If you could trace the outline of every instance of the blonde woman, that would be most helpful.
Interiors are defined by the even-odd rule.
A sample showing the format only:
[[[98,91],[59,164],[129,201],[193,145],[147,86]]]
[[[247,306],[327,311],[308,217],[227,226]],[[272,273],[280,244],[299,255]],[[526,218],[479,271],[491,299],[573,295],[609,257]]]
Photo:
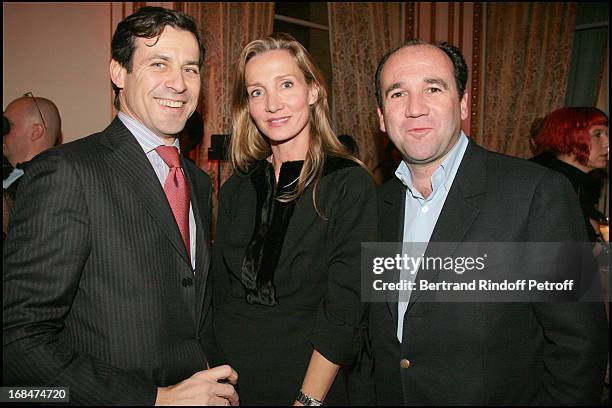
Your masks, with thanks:
[[[229,153],[233,174],[222,188],[213,263],[213,280],[215,304],[215,333],[225,359],[236,369],[239,375],[238,391],[243,405],[316,405],[323,401],[338,404],[347,403],[345,369],[353,364],[363,345],[365,307],[360,301],[360,243],[376,239],[376,196],[374,183],[359,161],[350,156],[331,129],[325,82],[309,54],[300,43],[287,34],[277,34],[247,44],[237,63],[232,98],[233,129]]]

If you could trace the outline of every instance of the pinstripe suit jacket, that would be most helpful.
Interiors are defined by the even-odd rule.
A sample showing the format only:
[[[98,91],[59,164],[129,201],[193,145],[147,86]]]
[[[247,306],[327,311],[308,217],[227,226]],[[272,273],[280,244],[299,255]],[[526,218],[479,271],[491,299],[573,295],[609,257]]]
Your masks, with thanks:
[[[205,368],[215,354],[211,328],[210,297],[206,282],[208,276],[211,185],[209,177],[188,161],[182,160],[189,184],[197,231],[196,270],[194,274],[179,231],[161,185],[140,145],[116,117],[105,131],[45,152],[34,160],[23,178],[11,217],[3,264],[4,268],[3,376],[5,385],[70,387],[70,402],[82,404],[153,404],[156,396],[156,387],[172,385]]]

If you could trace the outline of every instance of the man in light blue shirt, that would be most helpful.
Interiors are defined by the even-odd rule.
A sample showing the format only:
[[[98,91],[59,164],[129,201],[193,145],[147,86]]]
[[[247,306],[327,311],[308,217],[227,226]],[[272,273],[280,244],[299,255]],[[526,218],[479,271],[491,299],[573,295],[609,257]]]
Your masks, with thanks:
[[[394,174],[406,187],[406,199],[404,211],[404,224],[403,243],[425,243],[429,241],[454,179],[468,144],[468,139],[462,131],[459,140],[443,160],[431,177],[432,192],[426,197],[413,185],[411,169],[403,160]],[[398,317],[397,334],[398,340],[402,342],[403,324],[403,318],[410,299],[410,290],[405,290],[400,293],[400,300],[398,304]],[[413,281],[417,273],[406,273],[402,270],[401,279]]]
[[[4,116],[9,125],[9,132],[3,135],[3,155],[13,168],[12,172],[3,181],[3,237],[7,233],[10,208],[15,198],[20,179],[24,174],[25,169],[32,158],[56,145],[61,137],[61,118],[57,107],[50,99],[33,96],[31,92],[10,102],[5,109]]]
[[[458,49],[448,44],[434,44],[412,40],[386,53],[378,65],[376,80],[379,124],[402,155],[403,160],[394,177],[379,189],[379,242],[404,242],[404,249],[419,243],[433,247],[435,243],[449,243],[453,249],[459,243],[486,243],[581,242],[587,240],[579,206],[571,186],[563,177],[526,161],[490,152],[471,142],[461,130],[462,121],[468,118],[467,65]],[[355,389],[369,391],[368,402],[386,405],[586,404],[598,402],[601,395],[608,348],[607,326],[603,305],[596,303],[560,303],[440,302],[440,290],[434,289],[427,294],[418,287],[411,292],[405,291],[370,305],[369,330],[372,349],[373,378]],[[436,281],[439,275],[421,266],[421,271],[400,279]],[[453,257],[452,249],[444,256]]]

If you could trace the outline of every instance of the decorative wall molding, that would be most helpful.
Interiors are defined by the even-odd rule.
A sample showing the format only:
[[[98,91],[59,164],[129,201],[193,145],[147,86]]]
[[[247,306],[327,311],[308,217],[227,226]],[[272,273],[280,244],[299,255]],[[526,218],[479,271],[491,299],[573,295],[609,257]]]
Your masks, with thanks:
[[[478,3],[474,3],[473,16],[472,58],[472,63],[471,74],[472,78],[471,83],[471,104],[470,127],[470,135],[475,138],[479,136],[480,132],[481,100],[480,95],[482,64],[482,54],[483,50],[482,37],[483,33],[482,26],[482,4]]]

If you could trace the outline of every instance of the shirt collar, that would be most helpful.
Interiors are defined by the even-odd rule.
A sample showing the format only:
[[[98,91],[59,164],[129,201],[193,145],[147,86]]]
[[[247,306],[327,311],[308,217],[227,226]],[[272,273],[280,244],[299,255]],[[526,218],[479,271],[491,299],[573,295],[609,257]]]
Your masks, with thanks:
[[[432,175],[432,196],[442,185],[449,191],[468,144],[468,138],[462,130],[458,140]],[[402,160],[395,173],[396,177],[406,186],[415,197],[422,197],[420,193],[413,186],[411,172],[409,166]]]
[[[24,174],[23,170],[18,168],[14,168],[7,178],[3,180],[3,189],[6,189],[11,185]]]
[[[142,123],[120,111],[117,116],[137,140],[144,151],[146,155],[157,148],[157,147],[166,145],[162,139],[156,135],[146,127]],[[180,153],[180,146],[179,139],[177,136],[172,146],[176,146]]]

